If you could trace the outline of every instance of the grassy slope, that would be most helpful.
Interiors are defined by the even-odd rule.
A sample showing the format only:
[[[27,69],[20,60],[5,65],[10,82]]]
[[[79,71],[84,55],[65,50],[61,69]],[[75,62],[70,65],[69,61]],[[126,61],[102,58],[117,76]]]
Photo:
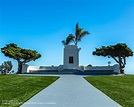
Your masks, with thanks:
[[[134,76],[130,75],[126,75],[124,76],[102,76],[86,77],[85,79],[97,88],[106,94],[114,100],[124,107],[134,107]]]
[[[39,76],[41,77],[37,76],[27,76],[11,75],[3,75],[1,76],[0,74],[0,107],[8,107],[10,104],[10,107],[16,107],[20,105],[26,101],[34,95],[52,83],[57,79],[59,78],[57,77],[49,77]],[[5,103],[10,103],[8,104],[3,104]]]

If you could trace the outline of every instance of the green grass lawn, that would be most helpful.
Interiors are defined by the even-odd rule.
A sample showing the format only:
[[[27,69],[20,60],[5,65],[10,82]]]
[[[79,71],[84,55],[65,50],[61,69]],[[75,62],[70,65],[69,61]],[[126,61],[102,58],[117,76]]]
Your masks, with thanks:
[[[43,89],[45,88],[58,79],[60,77],[56,77],[40,76],[27,76],[11,75],[0,75],[0,107],[18,107],[33,96]]]
[[[122,76],[96,76],[90,77],[86,77],[84,78],[94,86],[103,92],[118,103],[124,107],[134,107],[134,75],[126,75]]]

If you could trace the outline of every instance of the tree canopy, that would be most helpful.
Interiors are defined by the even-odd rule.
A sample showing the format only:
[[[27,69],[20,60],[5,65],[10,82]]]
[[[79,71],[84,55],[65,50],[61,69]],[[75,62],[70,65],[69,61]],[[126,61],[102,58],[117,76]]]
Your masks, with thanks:
[[[1,48],[1,52],[6,56],[14,59],[17,60],[18,64],[18,73],[21,73],[22,67],[22,65],[33,60],[34,61],[39,58],[41,57],[41,53],[40,55],[36,50],[24,49],[19,47],[15,44],[13,43],[9,43],[11,44],[7,44],[5,47]]]
[[[82,38],[86,35],[91,34],[87,31],[83,31],[83,28],[80,28],[77,22],[75,29],[75,35],[71,34],[69,34],[67,38],[65,38],[67,39],[62,41],[63,45],[67,45],[71,43],[71,41],[72,43],[73,41],[76,46],[80,40],[81,41]]]
[[[97,48],[95,49],[97,50],[93,51],[93,55],[102,56],[107,57],[105,56],[111,57],[119,64],[120,68],[120,72],[123,73],[124,73],[124,69],[122,68],[125,68],[126,62],[126,57],[133,56],[133,51],[124,43],[119,43],[115,45],[105,46],[100,47],[102,48]]]

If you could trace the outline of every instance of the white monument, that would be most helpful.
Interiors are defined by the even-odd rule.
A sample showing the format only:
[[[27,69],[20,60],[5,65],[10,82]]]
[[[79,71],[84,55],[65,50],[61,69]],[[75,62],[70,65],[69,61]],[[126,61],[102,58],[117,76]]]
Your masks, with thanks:
[[[80,70],[77,72],[81,71],[80,72],[92,74],[98,73],[99,74],[106,74],[104,73],[111,74],[118,74],[120,73],[119,69],[119,65],[118,64],[111,66],[94,66],[90,67],[81,65],[80,67],[79,64],[79,54],[80,48],[79,48],[75,45],[65,45],[64,50],[64,54],[63,65],[55,66],[32,66],[26,65],[28,64],[23,65],[22,69],[22,73],[47,73],[45,74],[50,73],[56,73],[60,72],[59,73],[63,72],[63,73],[67,71],[69,72],[71,71],[72,73],[72,69],[75,69],[74,72],[78,70]]]
[[[79,51],[80,49],[75,45],[65,45],[64,50],[64,55],[63,68],[66,69],[78,69],[79,63]]]

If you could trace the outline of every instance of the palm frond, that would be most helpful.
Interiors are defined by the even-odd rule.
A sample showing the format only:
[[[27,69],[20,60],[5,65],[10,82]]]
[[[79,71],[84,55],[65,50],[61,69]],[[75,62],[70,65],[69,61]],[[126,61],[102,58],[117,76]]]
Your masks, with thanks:
[[[65,39],[67,40],[63,40],[62,43],[63,45],[67,45],[72,42],[74,42],[74,40],[75,36],[73,34],[69,34],[67,38]]]
[[[91,34],[87,31],[82,31],[79,36],[78,40],[80,40],[86,35]]]
[[[64,39],[62,42],[63,45],[67,45]]]
[[[76,23],[75,30],[75,35],[71,34],[69,34],[67,38],[65,38],[67,39],[62,41],[63,45],[68,45],[69,43],[74,42],[75,45],[77,45],[80,40],[81,42],[81,40],[85,35],[90,34],[88,31],[83,31],[83,28],[80,28],[78,23]]]
[[[78,34],[78,30],[79,28],[78,23],[76,23],[75,32],[75,36],[79,35]]]
[[[80,37],[81,31],[82,33],[83,28],[81,28],[78,26],[78,22],[76,25],[75,36],[76,46],[77,44],[77,43]]]
[[[66,43],[68,44],[74,41],[75,36],[73,34],[69,34],[69,35],[66,39]]]

